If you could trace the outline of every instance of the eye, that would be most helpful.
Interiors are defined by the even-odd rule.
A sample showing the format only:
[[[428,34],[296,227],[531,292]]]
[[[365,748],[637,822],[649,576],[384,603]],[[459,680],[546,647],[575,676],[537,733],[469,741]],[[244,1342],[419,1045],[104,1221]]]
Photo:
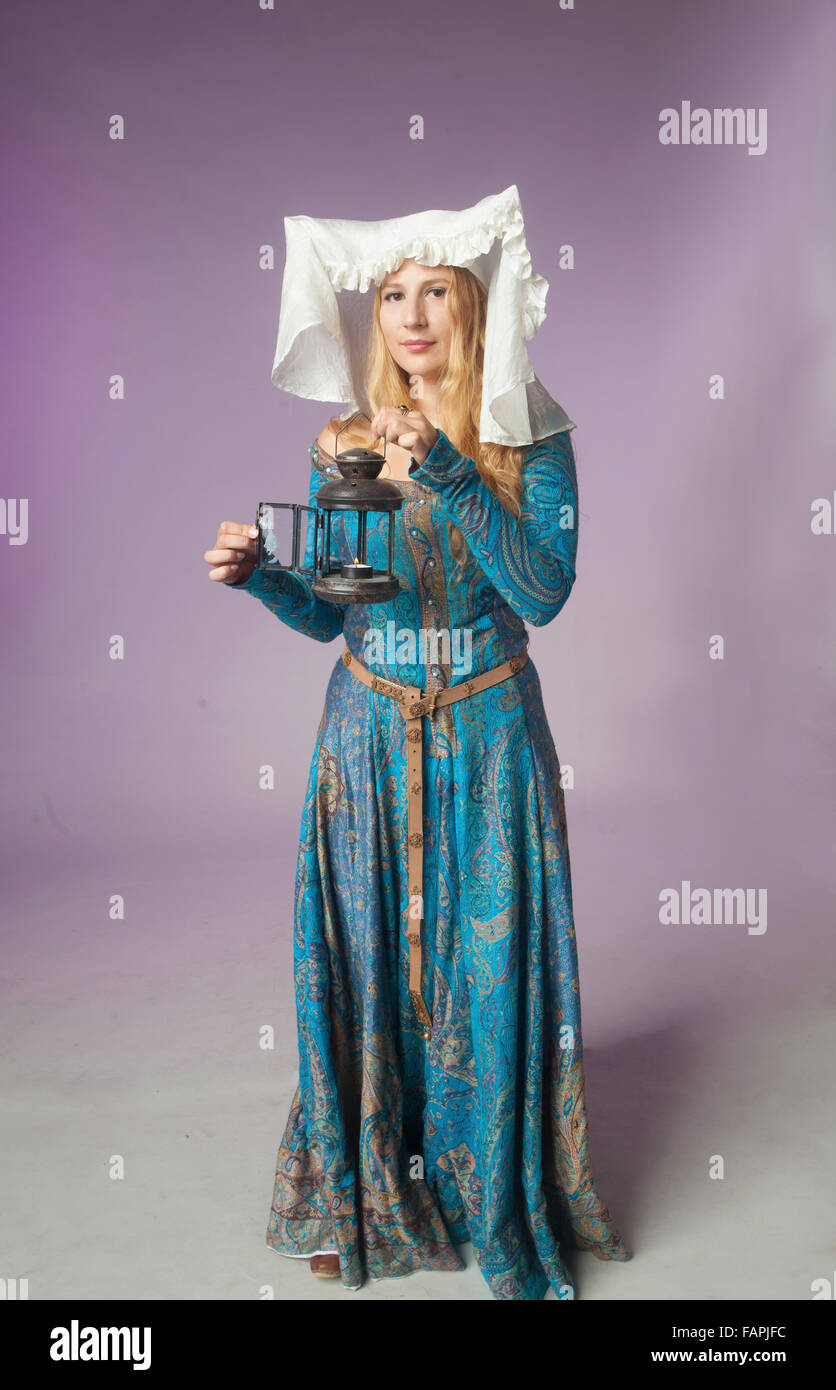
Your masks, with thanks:
[[[428,293],[435,295],[445,295],[447,291],[447,287],[431,287]],[[388,301],[396,297],[401,296],[401,291],[391,291],[383,294],[382,298],[384,301]]]

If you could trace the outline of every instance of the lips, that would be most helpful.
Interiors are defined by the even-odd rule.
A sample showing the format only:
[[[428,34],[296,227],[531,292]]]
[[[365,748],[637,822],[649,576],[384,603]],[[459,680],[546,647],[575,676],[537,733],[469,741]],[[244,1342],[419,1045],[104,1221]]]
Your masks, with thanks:
[[[427,347],[432,345],[431,341],[423,340],[410,340],[403,342],[403,346],[415,348],[422,347]]]

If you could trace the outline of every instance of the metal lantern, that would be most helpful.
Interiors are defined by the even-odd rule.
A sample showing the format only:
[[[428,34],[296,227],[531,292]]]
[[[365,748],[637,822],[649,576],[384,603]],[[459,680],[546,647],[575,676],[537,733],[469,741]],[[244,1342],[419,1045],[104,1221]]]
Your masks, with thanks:
[[[385,459],[385,442],[383,455],[363,446],[335,453],[335,461],[342,476],[319,487],[316,508],[294,503],[260,503],[256,519],[258,529],[257,566],[266,571],[288,570],[313,577],[313,591],[316,596],[338,604],[383,602],[394,598],[401,589],[400,582],[393,571],[394,537],[393,525],[394,515],[403,506],[404,494],[395,482],[378,478]],[[332,526],[331,517],[334,512],[356,513],[356,542],[353,562],[343,563],[331,557]],[[388,514],[387,570],[375,570],[367,559],[367,519],[370,511]],[[277,546],[274,514],[278,510],[291,510],[293,530],[291,565],[283,565],[276,560]],[[312,567],[299,566],[301,512],[312,513],[315,530]],[[365,412],[359,411],[347,419],[336,433],[336,437],[360,415],[372,422]]]

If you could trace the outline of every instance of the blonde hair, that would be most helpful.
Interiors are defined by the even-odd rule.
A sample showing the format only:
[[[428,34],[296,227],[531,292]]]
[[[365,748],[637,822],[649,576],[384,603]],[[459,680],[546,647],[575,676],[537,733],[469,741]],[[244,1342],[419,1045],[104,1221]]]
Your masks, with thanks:
[[[522,466],[527,446],[508,447],[479,441],[479,433],[487,303],[487,289],[467,268],[453,266],[446,298],[452,329],[448,359],[439,380],[438,415],[441,428],[459,452],[474,460],[480,477],[512,516],[519,517],[521,508]],[[376,286],[370,337],[365,367],[365,389],[372,415],[384,405],[401,405],[420,409],[420,396],[411,396],[408,373],[393,360],[378,321],[384,286]],[[448,522],[451,550],[456,566],[456,579],[467,557],[467,546],[460,529]],[[340,433],[340,450],[367,441],[368,430],[362,418]],[[329,428],[335,432],[341,426],[338,416],[329,420]]]

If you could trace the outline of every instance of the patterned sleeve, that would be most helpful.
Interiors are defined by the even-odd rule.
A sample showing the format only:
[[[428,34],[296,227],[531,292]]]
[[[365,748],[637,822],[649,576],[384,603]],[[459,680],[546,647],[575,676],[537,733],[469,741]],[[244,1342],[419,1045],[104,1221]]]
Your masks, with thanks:
[[[246,582],[228,587],[253,593],[273,614],[290,627],[320,642],[330,642],[342,632],[345,615],[344,607],[319,598],[313,591],[311,577],[287,571],[263,571],[255,568]],[[315,536],[313,518],[309,516],[306,534],[306,544],[303,564],[306,569],[312,568]],[[324,476],[312,463],[308,505],[313,507]]]
[[[442,508],[449,521],[459,528],[478,564],[501,596],[518,615],[532,625],[543,626],[555,618],[565,604],[576,577],[577,523],[577,483],[574,453],[568,430],[532,443],[523,463],[520,518],[513,518],[482,479],[473,460],[459,453],[442,430],[423,464],[411,466],[410,475],[440,493]]]

